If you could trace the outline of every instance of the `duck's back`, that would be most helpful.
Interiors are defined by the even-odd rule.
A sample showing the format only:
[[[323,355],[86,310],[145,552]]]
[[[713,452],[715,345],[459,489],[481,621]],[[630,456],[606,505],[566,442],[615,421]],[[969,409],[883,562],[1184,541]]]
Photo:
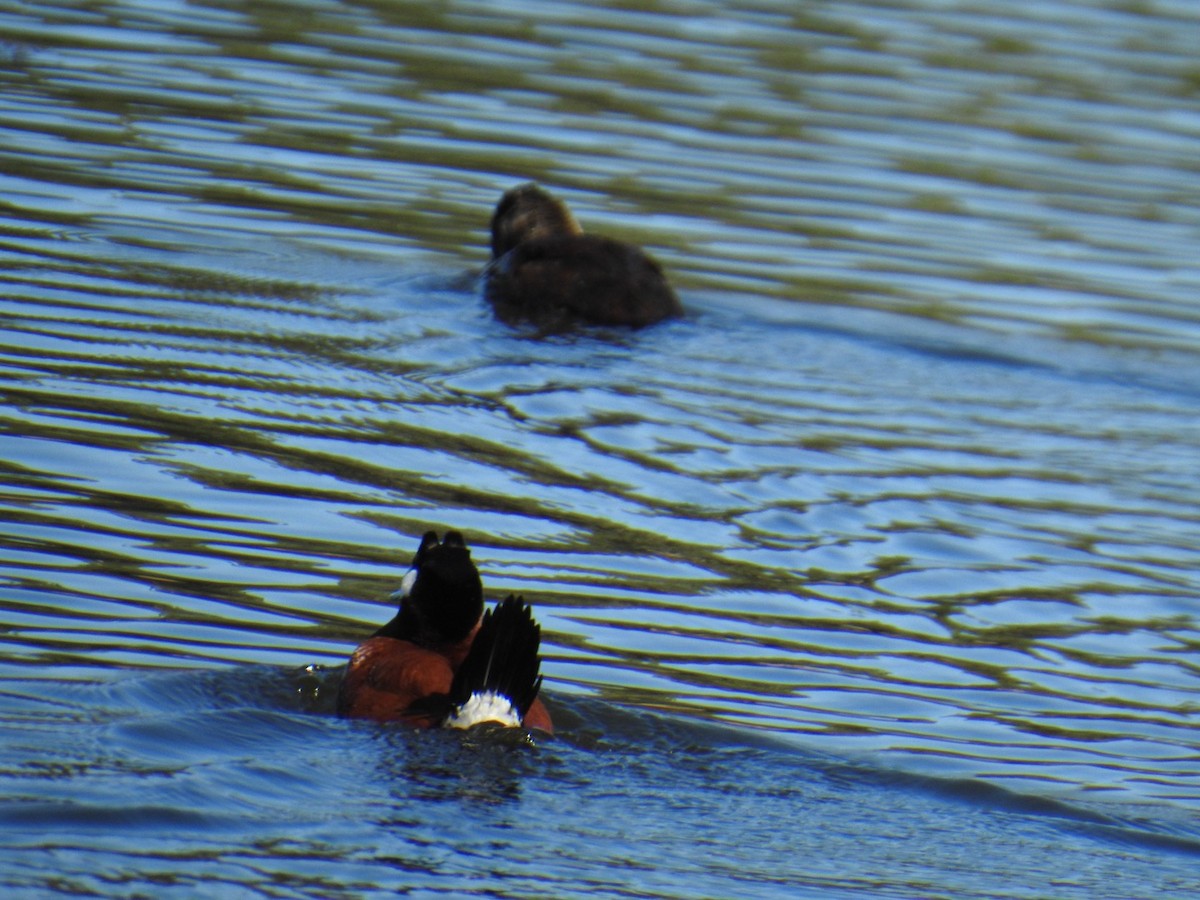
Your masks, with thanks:
[[[485,292],[500,317],[511,320],[529,320],[552,327],[579,320],[602,325],[644,326],[682,314],[682,306],[657,263],[636,247],[610,238],[584,234],[565,234],[523,241],[491,265],[485,277]]]
[[[441,653],[420,647],[410,642],[384,636],[373,636],[359,646],[349,661],[337,698],[338,715],[356,718],[368,718],[382,721],[403,720],[415,725],[429,727],[440,723],[448,708],[447,700],[454,676],[451,660]]]

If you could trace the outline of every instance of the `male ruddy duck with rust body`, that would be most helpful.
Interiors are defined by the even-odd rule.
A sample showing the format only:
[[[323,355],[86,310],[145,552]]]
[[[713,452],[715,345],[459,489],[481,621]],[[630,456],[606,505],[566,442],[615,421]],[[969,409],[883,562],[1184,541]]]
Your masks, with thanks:
[[[338,693],[337,710],[340,716],[402,722],[420,728],[447,726],[464,728],[487,721],[549,733],[554,732],[551,718],[540,698],[540,630],[523,598],[511,595],[485,613],[481,579],[460,532],[448,531],[442,540],[432,531],[426,533],[400,589],[393,596],[400,602],[395,616],[353,651]]]

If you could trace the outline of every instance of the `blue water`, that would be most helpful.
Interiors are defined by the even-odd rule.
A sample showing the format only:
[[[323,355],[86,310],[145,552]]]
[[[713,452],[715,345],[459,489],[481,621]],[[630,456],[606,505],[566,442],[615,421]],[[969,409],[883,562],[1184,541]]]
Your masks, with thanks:
[[[637,897],[1187,897],[1199,892],[1200,363],[1197,12],[1189,5],[848,3],[800,8],[666,3],[642,10],[573,5],[316,3],[243,9],[152,2],[0,6],[0,891],[6,896],[350,897],[398,894]],[[492,736],[427,734],[336,719],[330,708],[340,669],[355,644],[391,615],[388,599],[427,528],[464,530],[491,598],[523,592],[544,627],[546,694],[560,732],[530,747]],[[491,209],[504,188],[534,177],[565,198],[585,228],[638,241],[662,261],[690,314],[639,333],[593,330],[548,338],[494,321],[477,288]]]
[[[6,881],[12,891],[133,896],[356,896],[374,891],[458,895],[485,891],[518,896],[780,896],[1153,897],[1193,889],[1200,836],[1192,818],[1129,806],[1117,815],[961,780],[920,778],[784,745],[772,739],[590,700],[556,698],[562,736],[532,746],[456,733],[423,734],[329,716],[330,674],[259,666],[194,673],[121,673],[64,667],[54,673],[59,700],[53,716],[46,711],[44,676],[9,671],[5,700]]]

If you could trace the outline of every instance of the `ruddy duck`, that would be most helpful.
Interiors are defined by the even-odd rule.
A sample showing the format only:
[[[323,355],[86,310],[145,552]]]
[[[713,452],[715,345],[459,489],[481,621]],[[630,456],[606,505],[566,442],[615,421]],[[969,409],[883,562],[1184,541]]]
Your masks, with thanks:
[[[579,321],[603,325],[643,326],[684,314],[682,306],[657,263],[637,247],[609,238],[585,234],[564,204],[532,182],[507,191],[499,201],[491,221],[492,260],[484,274],[485,294],[502,320],[511,321],[529,320],[548,330],[561,329]]]
[[[445,726],[465,728],[487,721],[553,733],[552,719],[538,695],[542,680],[539,671],[540,630],[523,598],[510,596],[485,613],[482,582],[460,532],[448,531],[441,542],[432,530],[424,535],[412,565],[394,596],[399,601],[396,615],[353,651],[338,693],[337,710],[341,716],[403,722],[422,728]]]

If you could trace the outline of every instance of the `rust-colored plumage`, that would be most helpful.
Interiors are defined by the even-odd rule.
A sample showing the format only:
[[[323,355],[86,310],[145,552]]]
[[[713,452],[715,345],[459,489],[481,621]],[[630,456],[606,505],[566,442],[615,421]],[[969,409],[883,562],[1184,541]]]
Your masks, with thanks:
[[[455,683],[455,677],[471,653],[507,660],[518,672],[500,683],[509,686],[514,707],[519,707],[524,727],[550,733],[554,730],[550,716],[539,696],[538,651],[540,632],[522,600],[510,597],[504,604],[519,608],[523,615],[504,617],[508,630],[490,628],[485,638],[493,645],[477,645],[484,605],[481,581],[460,533],[451,531],[440,542],[435,532],[426,533],[401,590],[395,594],[400,603],[395,617],[353,651],[338,694],[338,714],[349,717],[404,722],[417,727],[433,727],[445,724],[462,698],[454,695],[485,689],[485,684]],[[493,678],[488,666],[468,665],[469,672],[480,671]],[[494,641],[506,642],[498,653]]]

